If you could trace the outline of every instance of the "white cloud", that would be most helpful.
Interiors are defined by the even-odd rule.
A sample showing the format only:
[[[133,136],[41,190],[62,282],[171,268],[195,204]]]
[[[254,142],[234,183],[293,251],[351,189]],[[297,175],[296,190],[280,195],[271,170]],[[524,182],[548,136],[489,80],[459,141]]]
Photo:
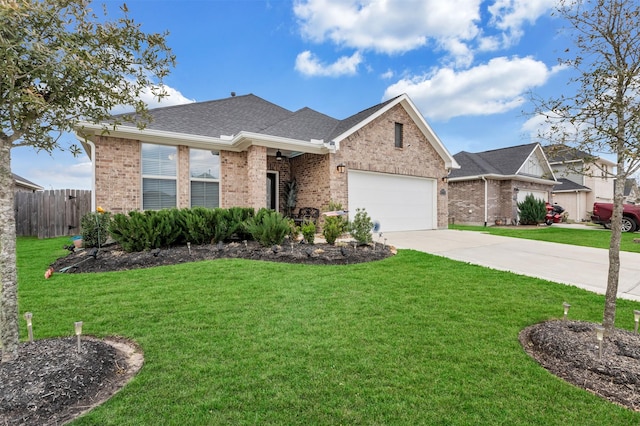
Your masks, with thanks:
[[[392,79],[395,74],[392,69],[388,69],[386,72],[382,73],[380,77],[383,79]]]
[[[476,51],[493,51],[511,46],[519,40],[523,33],[523,26],[534,22],[554,7],[556,0],[496,0],[487,6],[487,1],[475,0],[295,0],[294,9],[302,35],[311,42],[320,43],[330,42],[337,46],[357,49],[362,52],[371,51],[387,54],[401,54],[428,46],[432,50],[444,51],[443,63],[458,68],[471,66]],[[485,6],[488,12],[483,15],[480,10]]]
[[[459,72],[451,68],[442,68],[424,76],[401,80],[387,88],[383,98],[387,99],[402,93],[407,93],[427,117],[436,120],[446,120],[453,117],[469,115],[487,115],[501,113],[514,109],[523,104],[525,100],[524,95],[531,88],[542,85],[560,68],[548,68],[544,63],[528,57],[516,58],[497,57],[485,64]]]
[[[314,54],[309,51],[304,51],[297,56],[295,65],[295,69],[305,75],[310,76],[324,76],[335,77],[345,75],[356,75],[358,66],[362,61],[361,53],[357,52],[350,56],[342,56],[337,61],[332,64],[323,64]]]
[[[163,87],[168,96],[158,100],[153,94],[150,88],[145,89],[141,94],[140,98],[150,109],[192,103],[196,101],[186,97],[178,90],[165,84]],[[131,112],[135,109],[129,106],[119,106],[110,111],[114,115]]]
[[[558,0],[497,0],[487,8],[492,17],[489,24],[503,32],[501,39],[497,45],[504,47],[508,47],[518,42],[523,33],[522,27],[526,24],[532,24],[541,16],[556,6]],[[493,37],[492,44],[499,40]],[[485,43],[483,47],[486,49],[490,44]]]
[[[302,0],[295,3],[294,12],[298,19],[302,34],[310,40],[319,43],[330,41],[338,45],[364,50],[370,50],[390,54],[404,53],[426,45],[429,39],[442,40],[454,39],[470,40],[478,34],[476,23],[480,17],[480,0],[389,0],[385,1],[363,0]]]

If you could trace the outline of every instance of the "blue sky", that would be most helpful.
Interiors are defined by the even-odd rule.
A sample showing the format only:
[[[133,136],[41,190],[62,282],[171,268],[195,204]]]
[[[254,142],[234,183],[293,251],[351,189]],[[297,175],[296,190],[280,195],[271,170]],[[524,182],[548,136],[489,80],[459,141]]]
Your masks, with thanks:
[[[558,58],[570,44],[561,35],[562,21],[551,16],[555,0],[262,0],[128,0],[129,15],[147,32],[169,31],[168,42],[177,57],[177,65],[165,82],[173,96],[159,104],[149,101],[150,107],[226,98],[234,91],[239,95],[251,93],[290,110],[296,110],[306,106],[338,119],[344,118],[401,93],[408,94],[452,155],[464,151],[475,152],[532,142],[535,135],[535,117],[528,115],[534,108],[528,101],[529,91],[545,97],[565,91],[569,71],[558,66]],[[17,148],[12,151],[12,168],[14,172],[47,188],[90,188],[90,163],[86,155],[75,158],[67,152],[37,153],[30,148]],[[120,2],[107,0],[106,4],[112,18],[118,15]],[[63,146],[74,142],[73,135],[63,135]]]

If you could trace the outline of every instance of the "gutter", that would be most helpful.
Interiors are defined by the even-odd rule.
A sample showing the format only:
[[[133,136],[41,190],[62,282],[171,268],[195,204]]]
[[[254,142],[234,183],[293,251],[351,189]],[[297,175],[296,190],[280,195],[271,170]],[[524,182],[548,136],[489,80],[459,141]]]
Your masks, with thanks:
[[[481,176],[481,178],[484,183],[484,227],[487,227],[488,219],[488,182],[484,176]]]

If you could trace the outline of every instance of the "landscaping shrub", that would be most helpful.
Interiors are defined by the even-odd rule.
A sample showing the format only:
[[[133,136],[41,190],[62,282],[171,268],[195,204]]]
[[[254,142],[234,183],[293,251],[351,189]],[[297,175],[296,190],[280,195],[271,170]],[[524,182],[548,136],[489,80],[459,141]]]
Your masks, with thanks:
[[[530,194],[525,197],[524,201],[517,203],[517,205],[519,212],[519,222],[523,225],[535,225],[544,222],[546,213],[546,202],[537,198],[532,194]]]
[[[351,235],[356,241],[359,244],[366,244],[371,243],[372,239],[372,232],[374,225],[371,219],[366,212],[365,208],[356,208],[356,214],[353,220],[349,225],[349,231]]]
[[[290,231],[289,223],[287,219],[283,217],[280,213],[266,209],[260,209],[255,216],[246,220],[246,230],[250,233],[252,237],[262,245],[266,247],[274,245],[280,245],[283,241]]]
[[[311,244],[313,244],[316,231],[316,227],[314,223],[310,221],[304,221],[301,227],[300,226],[300,230],[306,243]]]
[[[348,221],[345,216],[325,216],[322,233],[327,243],[333,245],[338,237],[348,231]],[[328,211],[340,211],[343,210],[342,204],[331,201],[328,206]]]
[[[300,234],[300,227],[297,226],[294,219],[289,218],[288,221],[290,230],[289,235],[290,241],[293,242],[297,241],[298,238]]]
[[[211,243],[214,239],[215,230],[217,227],[217,213],[212,209],[201,207],[196,207],[189,209],[183,209],[180,211],[183,237],[186,241],[195,244],[200,244]]]
[[[84,215],[81,220],[81,234],[85,247],[99,247],[105,244],[109,236],[109,226],[111,222],[111,214],[107,212],[101,213],[95,212],[91,212]]]
[[[228,221],[228,227],[227,231],[228,235],[224,239],[230,238],[235,234],[236,237],[241,240],[247,240],[252,239],[251,234],[246,228],[246,221],[255,216],[256,213],[254,208],[242,207],[232,207],[226,210],[226,217]]]
[[[114,240],[120,244],[125,251],[129,252],[140,251],[163,247],[168,247],[175,244],[183,237],[184,227],[183,217],[178,209],[167,209],[158,211],[145,211],[144,213],[133,211],[127,215],[123,214],[118,214],[114,215],[109,231]]]

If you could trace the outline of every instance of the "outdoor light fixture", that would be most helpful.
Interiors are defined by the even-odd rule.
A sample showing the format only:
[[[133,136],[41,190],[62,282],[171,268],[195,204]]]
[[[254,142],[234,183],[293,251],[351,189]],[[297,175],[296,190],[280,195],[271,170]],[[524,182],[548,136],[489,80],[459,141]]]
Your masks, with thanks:
[[[341,163],[337,165],[337,170],[340,174],[344,174],[346,170],[346,165],[343,163]]]
[[[283,158],[282,154],[280,150],[278,150],[276,154],[276,160],[281,161]]]
[[[637,335],[638,331],[638,327],[640,320],[640,310],[634,310],[634,318],[635,324],[634,331]]]
[[[448,176],[446,176],[442,178],[442,182],[445,183],[449,182],[448,181]]]
[[[598,341],[599,350],[599,354],[598,359],[602,359],[602,351],[604,335],[605,328],[601,325],[597,325],[595,328],[596,332],[596,337]]]
[[[23,315],[27,323],[28,335],[30,343],[31,342],[33,342],[32,317],[33,315],[31,312],[27,312]]]
[[[569,309],[571,305],[566,302],[564,302],[563,304],[564,312],[564,316],[563,318],[566,322],[567,318]]]
[[[79,353],[81,350],[81,338],[83,322],[79,321],[74,323],[75,329],[75,333],[77,337],[77,349]]]

